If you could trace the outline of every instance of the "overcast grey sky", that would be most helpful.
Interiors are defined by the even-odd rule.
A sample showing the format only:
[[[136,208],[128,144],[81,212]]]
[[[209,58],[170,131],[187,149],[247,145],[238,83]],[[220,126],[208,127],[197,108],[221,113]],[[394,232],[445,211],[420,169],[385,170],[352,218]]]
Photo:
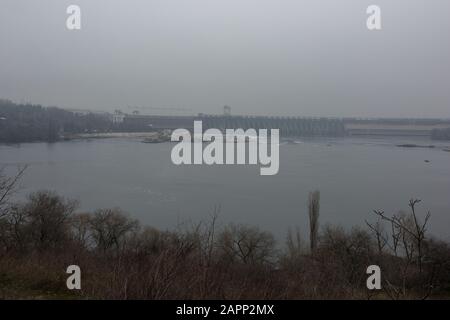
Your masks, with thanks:
[[[73,108],[112,110],[130,105],[161,107],[191,108],[193,112],[220,113],[224,104],[230,105],[234,114],[290,115],[295,116],[450,117],[450,1],[446,0],[143,0],[0,0],[0,98]],[[66,7],[71,4],[80,5],[82,12],[82,31],[68,31],[65,25]],[[366,7],[375,3],[382,8],[382,31],[369,31],[366,27]]]

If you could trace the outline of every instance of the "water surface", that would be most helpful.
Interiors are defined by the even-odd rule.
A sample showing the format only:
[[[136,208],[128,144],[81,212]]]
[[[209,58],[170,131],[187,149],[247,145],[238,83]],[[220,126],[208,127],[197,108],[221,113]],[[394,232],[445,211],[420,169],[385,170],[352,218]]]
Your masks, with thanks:
[[[146,144],[137,139],[100,139],[53,143],[33,143],[10,146],[0,145],[0,166],[6,166],[10,173],[16,165],[30,165],[21,183],[20,197],[40,189],[54,190],[63,195],[80,200],[80,210],[90,210],[107,207],[120,207],[144,223],[163,229],[171,229],[182,223],[199,221],[208,219],[217,205],[221,206],[219,222],[223,224],[230,222],[252,224],[273,232],[279,237],[283,237],[288,228],[298,226],[306,233],[308,192],[317,189],[321,191],[320,224],[332,223],[344,226],[363,225],[365,219],[375,219],[372,209],[383,210],[389,213],[407,209],[408,200],[413,197],[423,199],[419,209],[421,215],[426,209],[431,211],[430,231],[442,238],[450,239],[450,153],[438,148],[398,148],[396,144],[407,143],[445,145],[419,138],[412,140],[387,138],[379,139],[369,138],[307,139],[298,144],[280,144],[280,170],[276,176],[260,176],[258,165],[246,166],[238,165],[208,166],[204,165],[174,166],[170,159],[171,143]]]

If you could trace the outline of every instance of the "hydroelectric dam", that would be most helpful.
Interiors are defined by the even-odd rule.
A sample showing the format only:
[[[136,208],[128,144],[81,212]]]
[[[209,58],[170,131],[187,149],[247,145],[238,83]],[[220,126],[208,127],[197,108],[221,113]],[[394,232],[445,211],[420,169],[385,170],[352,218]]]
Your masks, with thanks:
[[[246,130],[250,128],[257,129],[280,129],[280,135],[285,137],[294,136],[322,136],[327,137],[360,136],[430,136],[432,130],[450,128],[450,120],[434,119],[381,119],[309,117],[288,117],[266,116],[220,115],[199,114],[195,116],[170,116],[152,115],[122,114],[113,121],[117,130],[123,130],[129,132],[143,132],[150,131],[171,130],[182,128],[193,130],[194,121],[202,121],[203,129],[215,128],[223,130],[240,128]]]

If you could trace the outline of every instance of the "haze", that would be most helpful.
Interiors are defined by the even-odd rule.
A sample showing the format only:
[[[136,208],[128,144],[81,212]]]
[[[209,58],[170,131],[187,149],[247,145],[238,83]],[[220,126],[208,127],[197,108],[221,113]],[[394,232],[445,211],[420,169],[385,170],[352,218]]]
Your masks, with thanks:
[[[231,105],[233,114],[301,116],[376,117],[450,117],[450,22],[448,18],[450,4],[448,0],[369,1],[355,0],[336,1],[332,0],[141,0],[100,0],[42,1],[1,0],[0,15],[0,98],[71,108],[112,111],[118,108],[126,110],[127,106],[186,108],[189,112],[221,113],[223,105]],[[66,30],[66,7],[71,4],[80,5],[82,12],[82,31]],[[382,31],[369,31],[366,27],[366,8],[372,3],[382,8]]]

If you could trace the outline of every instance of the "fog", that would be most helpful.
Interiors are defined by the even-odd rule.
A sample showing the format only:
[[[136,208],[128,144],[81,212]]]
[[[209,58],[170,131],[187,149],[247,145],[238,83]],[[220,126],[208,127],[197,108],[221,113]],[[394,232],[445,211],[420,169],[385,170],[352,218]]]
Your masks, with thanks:
[[[0,98],[62,107],[111,111],[117,108],[127,111],[127,106],[167,108],[185,108],[185,112],[221,113],[223,105],[231,105],[233,114],[359,117],[449,117],[450,103],[450,22],[448,18],[449,0],[368,1],[362,0],[142,0],[58,0],[25,1],[21,0],[1,0],[0,19]],[[372,4],[380,5],[382,15],[382,31],[369,31],[366,27],[366,8]],[[82,30],[70,31],[66,27],[66,9],[72,3],[81,7]]]

